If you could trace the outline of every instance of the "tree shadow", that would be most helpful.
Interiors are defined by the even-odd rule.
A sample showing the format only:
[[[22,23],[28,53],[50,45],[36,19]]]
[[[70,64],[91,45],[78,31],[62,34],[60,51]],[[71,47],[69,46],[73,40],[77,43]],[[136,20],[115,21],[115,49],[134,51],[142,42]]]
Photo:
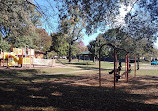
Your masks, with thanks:
[[[78,111],[150,111],[156,111],[158,108],[158,106],[153,104],[146,104],[141,101],[143,101],[148,99],[155,98],[155,96],[147,96],[139,94],[131,94],[119,88],[115,91],[111,88],[107,87],[101,87],[103,88],[92,86],[85,86],[78,84],[79,85],[72,84],[73,82],[85,79],[90,79],[89,76],[77,76],[57,75],[36,75],[34,79],[34,77],[28,77],[28,81],[31,81],[38,78],[44,79],[45,78],[49,79],[52,78],[57,79],[61,79],[61,81],[59,82],[52,81],[38,82],[32,82],[24,84],[14,83],[13,83],[9,81],[2,80],[4,81],[0,81],[0,110],[27,110],[40,110],[44,109],[51,110],[51,108],[55,108],[60,111],[62,110],[71,111],[77,110]],[[143,83],[139,82],[136,84],[141,84]]]
[[[74,63],[65,63],[65,64],[78,65],[94,65],[94,62],[93,64],[88,62],[77,62],[79,63],[76,62]]]
[[[20,70],[16,69],[0,69],[0,77],[17,77],[17,76],[22,74],[26,74],[29,75],[27,74],[34,75],[35,75],[39,73],[39,71],[35,69],[18,69]]]
[[[129,86],[130,84],[133,89],[137,89],[141,90],[142,89],[147,89],[145,90],[152,88],[158,88],[158,77],[152,76],[144,76],[140,77],[136,77],[130,80],[129,84]]]
[[[99,68],[97,67],[84,66],[75,66],[78,68],[82,68],[84,70],[99,70]],[[101,68],[102,71],[108,71],[106,70],[111,71],[113,69],[107,68],[109,69]]]

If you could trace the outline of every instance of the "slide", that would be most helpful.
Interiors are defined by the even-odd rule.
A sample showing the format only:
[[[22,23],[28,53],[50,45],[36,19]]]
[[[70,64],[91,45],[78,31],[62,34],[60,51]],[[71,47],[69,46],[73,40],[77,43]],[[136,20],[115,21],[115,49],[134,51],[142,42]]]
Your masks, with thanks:
[[[15,60],[13,61],[8,63],[9,66],[15,65],[15,63],[19,61],[19,57],[17,57],[14,55],[10,55],[10,57],[11,57]]]
[[[11,62],[8,63],[8,66],[12,66],[16,64],[14,63],[22,64],[22,60],[23,62],[23,64],[30,64],[30,61],[31,63],[30,57],[23,57],[25,58],[15,56],[15,54],[13,52],[9,53],[8,52],[4,52],[4,53],[5,54],[0,54],[0,59],[1,59],[5,58],[3,59],[13,58]],[[3,56],[4,55],[4,58]]]
[[[15,64],[15,63],[19,61],[19,57],[16,57],[14,54],[10,53],[12,54],[6,53],[4,55],[5,60],[6,59],[7,59],[11,57],[12,59],[13,57],[13,61],[8,63],[9,66],[11,66]]]

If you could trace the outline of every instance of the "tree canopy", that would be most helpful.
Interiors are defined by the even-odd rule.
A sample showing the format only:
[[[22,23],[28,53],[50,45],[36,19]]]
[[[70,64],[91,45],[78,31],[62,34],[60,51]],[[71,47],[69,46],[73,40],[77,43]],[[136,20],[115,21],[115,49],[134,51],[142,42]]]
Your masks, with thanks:
[[[28,32],[28,31],[33,29],[39,22],[39,19],[38,19],[40,15],[35,9],[35,5],[29,0],[1,0],[0,3],[0,31],[4,38],[12,34],[12,36],[19,36],[17,35],[22,34]]]
[[[66,18],[71,18],[70,13],[74,12],[73,11],[73,10],[77,10],[78,12],[74,14],[73,15],[73,21],[79,20],[85,22],[86,34],[90,34],[94,33],[99,29],[106,33],[107,27],[111,29],[115,29],[117,28],[121,29],[124,33],[135,40],[133,41],[141,41],[142,39],[146,41],[146,46],[148,46],[147,50],[153,47],[153,44],[156,40],[158,35],[158,31],[157,27],[158,23],[158,17],[157,19],[158,13],[157,14],[158,5],[158,1],[156,0],[46,0],[50,3],[52,2],[50,1],[55,1],[56,5],[57,10],[58,8],[59,21],[60,21]],[[133,43],[137,45],[137,42]],[[77,16],[75,15],[78,14]]]
[[[23,47],[23,49],[26,45],[30,47],[30,48],[34,48],[37,49],[37,42],[39,38],[35,31],[36,27],[41,25],[41,20],[40,22],[41,14],[35,9],[37,8],[31,0],[0,0],[0,25],[1,43],[0,48],[4,50],[8,50],[11,47]]]

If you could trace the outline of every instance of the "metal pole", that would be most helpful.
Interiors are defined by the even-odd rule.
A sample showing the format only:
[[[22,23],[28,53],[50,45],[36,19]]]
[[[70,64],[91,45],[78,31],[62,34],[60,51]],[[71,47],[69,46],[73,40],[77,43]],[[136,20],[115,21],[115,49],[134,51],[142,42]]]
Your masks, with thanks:
[[[4,50],[3,53],[3,68],[4,66],[4,61],[5,63],[4,56]]]
[[[9,52],[8,54],[7,64],[7,68],[8,68],[9,60]]]
[[[22,49],[22,69],[23,67],[23,47]]]
[[[129,57],[127,53],[127,79],[126,77],[128,83],[128,79],[129,67]]]
[[[0,67],[1,65],[2,60],[1,62],[1,60],[3,59],[0,59]],[[2,56],[2,50],[1,48],[1,53],[0,53]]]
[[[127,54],[125,57],[125,73],[127,70],[127,66],[126,68],[127,63],[126,65],[127,61]]]
[[[135,58],[135,73],[134,77],[136,77],[136,55]]]
[[[116,74],[117,72],[117,56],[116,52],[115,52],[116,64],[115,62],[116,66]]]
[[[31,48],[30,50],[30,69],[31,67]]]
[[[114,47],[114,91],[116,87],[115,81],[116,83],[116,49]]]

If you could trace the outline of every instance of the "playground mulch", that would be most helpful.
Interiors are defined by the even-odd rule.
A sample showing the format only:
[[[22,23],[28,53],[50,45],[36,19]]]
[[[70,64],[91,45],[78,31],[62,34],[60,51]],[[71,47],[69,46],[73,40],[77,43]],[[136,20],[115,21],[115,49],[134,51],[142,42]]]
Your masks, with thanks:
[[[98,74],[86,74],[74,76],[70,75],[61,75],[49,74],[47,75],[36,75],[32,77],[19,77],[13,76],[9,79],[4,78],[0,80],[0,110],[3,111],[158,111],[158,77],[152,76],[145,76],[134,78],[130,78],[128,84],[124,78],[120,79],[118,83],[116,83],[116,90],[114,90],[113,85],[113,75],[105,74],[102,75],[102,87],[98,87]],[[28,82],[18,83],[14,80],[23,79]],[[12,78],[14,81],[11,81]]]

